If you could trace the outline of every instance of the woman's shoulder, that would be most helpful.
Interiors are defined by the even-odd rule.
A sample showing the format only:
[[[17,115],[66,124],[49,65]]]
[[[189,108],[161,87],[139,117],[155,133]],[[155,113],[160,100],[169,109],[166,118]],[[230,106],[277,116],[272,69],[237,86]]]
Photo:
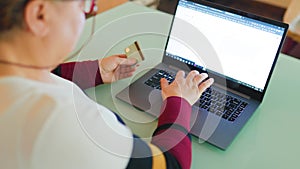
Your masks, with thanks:
[[[79,95],[84,95],[80,89],[76,85],[71,82],[68,82],[60,79],[56,79],[54,84],[50,84],[41,82],[19,77],[9,77],[5,78],[0,78],[0,91],[1,93],[0,100],[5,100],[5,104],[1,104],[1,107],[14,108],[19,107],[17,108],[22,108],[35,109],[39,108],[43,109],[51,106],[53,111],[61,109],[67,110],[67,107],[72,107],[74,99],[74,94]],[[86,97],[84,100],[88,100]]]

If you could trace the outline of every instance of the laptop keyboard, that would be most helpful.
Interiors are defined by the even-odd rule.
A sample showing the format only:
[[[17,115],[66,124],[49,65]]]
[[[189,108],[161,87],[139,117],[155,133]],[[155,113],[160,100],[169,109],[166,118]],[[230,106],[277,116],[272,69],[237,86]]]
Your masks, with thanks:
[[[231,122],[234,122],[240,115],[246,107],[249,104],[237,98],[227,95],[226,94],[212,88],[208,88],[201,96],[199,100],[199,107],[208,111],[209,112],[221,117]],[[173,73],[162,70],[160,70],[156,73],[145,82],[145,84],[155,89],[157,89],[161,90],[160,84],[160,80],[161,78],[165,78],[167,79],[169,83],[173,82],[175,78],[175,74]]]
[[[212,88],[208,88],[201,96],[199,101],[200,103],[199,107],[217,115],[232,122],[236,120],[240,115],[246,107],[248,103],[241,101],[241,100],[231,96],[225,94]]]
[[[148,79],[145,83],[147,85],[155,89],[157,89],[161,90],[160,81],[161,78],[163,78],[167,79],[169,83],[172,83],[173,82],[175,78],[175,74],[173,73],[162,70],[159,70],[158,72]]]

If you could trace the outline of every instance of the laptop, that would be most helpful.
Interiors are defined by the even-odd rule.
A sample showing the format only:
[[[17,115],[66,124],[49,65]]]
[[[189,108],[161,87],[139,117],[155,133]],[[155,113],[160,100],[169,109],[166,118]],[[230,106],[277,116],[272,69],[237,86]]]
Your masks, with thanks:
[[[175,12],[169,35],[166,44],[162,62],[157,65],[116,95],[116,97],[158,118],[162,102],[160,86],[160,78],[164,77],[171,83],[178,70],[183,70],[187,73],[193,70],[206,73],[215,80],[214,84],[204,92],[197,102],[192,107],[191,129],[190,133],[202,140],[218,147],[223,150],[227,149],[234,139],[262,102],[288,28],[287,24],[279,22],[205,1],[199,0],[179,0]]]

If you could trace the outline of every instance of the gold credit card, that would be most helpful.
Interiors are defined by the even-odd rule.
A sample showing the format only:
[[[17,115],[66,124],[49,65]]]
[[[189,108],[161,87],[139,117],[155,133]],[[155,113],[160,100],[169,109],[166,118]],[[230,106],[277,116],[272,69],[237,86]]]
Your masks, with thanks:
[[[144,57],[139,46],[137,41],[134,42],[134,43],[130,45],[126,48],[125,49],[125,53],[128,59],[129,58],[134,58],[138,61],[136,62],[140,62],[144,60]]]

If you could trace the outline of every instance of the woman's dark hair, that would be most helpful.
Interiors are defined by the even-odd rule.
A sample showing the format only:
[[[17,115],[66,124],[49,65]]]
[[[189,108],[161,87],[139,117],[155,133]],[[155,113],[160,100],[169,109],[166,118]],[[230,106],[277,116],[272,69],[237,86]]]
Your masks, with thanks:
[[[0,0],[0,33],[2,33],[10,30],[16,27],[22,27],[24,22],[23,21],[24,8],[29,0]]]

